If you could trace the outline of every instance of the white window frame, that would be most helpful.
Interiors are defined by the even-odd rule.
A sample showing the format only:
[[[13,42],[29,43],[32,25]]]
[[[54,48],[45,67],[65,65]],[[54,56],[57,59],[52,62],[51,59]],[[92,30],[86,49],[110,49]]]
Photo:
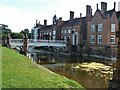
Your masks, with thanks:
[[[64,40],[66,43],[67,37],[67,36],[64,36]]]
[[[51,37],[51,32],[49,34]]]
[[[95,43],[95,35],[91,35],[91,43]]]
[[[64,32],[64,30],[61,30],[61,34],[65,33]]]
[[[53,36],[53,40],[55,40],[55,36]]]
[[[95,24],[91,25],[91,32],[94,32],[95,30],[95,25],[93,25]]]
[[[115,44],[115,35],[111,35],[111,44]],[[112,41],[113,39],[113,43]]]
[[[68,33],[71,33],[71,30],[69,28]]]
[[[103,24],[98,24],[98,31],[103,31]]]
[[[67,30],[64,30],[64,33],[67,33]]]
[[[115,32],[115,24],[111,24],[111,32]]]
[[[103,40],[102,35],[98,35],[98,42],[99,44],[102,43]]]
[[[53,35],[57,34],[56,33],[55,29],[53,32]]]

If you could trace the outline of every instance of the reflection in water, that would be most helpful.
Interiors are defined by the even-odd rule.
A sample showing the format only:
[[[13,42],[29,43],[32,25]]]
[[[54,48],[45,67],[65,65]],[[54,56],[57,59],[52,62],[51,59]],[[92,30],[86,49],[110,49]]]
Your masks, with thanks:
[[[34,61],[38,63],[38,64],[42,64],[45,67],[49,69],[54,72],[58,73],[58,74],[66,76],[66,77],[74,80],[78,82],[86,88],[108,88],[108,79],[106,82],[105,80],[102,76],[101,78],[99,74],[101,73],[98,71],[94,71],[94,73],[89,71],[87,72],[83,70],[82,70],[81,66],[80,68],[75,67],[79,65],[81,60],[79,59],[81,58],[69,58],[61,57],[60,55],[60,57],[50,53],[49,54],[41,53],[32,53],[31,56],[33,60]],[[107,78],[111,77],[109,76],[111,75],[107,75]]]

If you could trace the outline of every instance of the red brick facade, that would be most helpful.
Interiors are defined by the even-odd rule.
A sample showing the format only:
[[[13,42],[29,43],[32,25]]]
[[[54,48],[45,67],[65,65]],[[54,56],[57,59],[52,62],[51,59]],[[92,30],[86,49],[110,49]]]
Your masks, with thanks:
[[[113,8],[112,10],[107,10],[107,3],[103,2],[101,2],[101,10],[98,9],[98,3],[97,5],[97,9],[94,15],[92,17],[92,11],[91,6],[87,5],[86,8],[86,15],[85,17],[81,17],[82,15],[80,14],[80,18],[74,18],[74,12],[72,11],[70,11],[70,19],[66,21],[63,21],[62,18],[57,19],[57,17],[58,16],[54,15],[53,20],[53,24],[51,25],[47,25],[47,21],[45,19],[44,24],[39,30],[39,37],[40,39],[55,40],[63,40],[68,41],[69,39],[69,43],[67,43],[67,47],[68,45],[71,52],[71,48],[75,47],[74,50],[75,48],[77,52],[80,52],[81,48],[80,50],[81,47],[86,49],[89,48],[90,48],[91,52],[91,54],[104,55],[108,54],[110,56],[116,57],[116,53],[117,53],[116,49],[118,41],[118,40],[116,37],[116,31],[118,31],[118,21],[120,18],[120,12],[117,12],[115,11],[116,3],[114,3]]]

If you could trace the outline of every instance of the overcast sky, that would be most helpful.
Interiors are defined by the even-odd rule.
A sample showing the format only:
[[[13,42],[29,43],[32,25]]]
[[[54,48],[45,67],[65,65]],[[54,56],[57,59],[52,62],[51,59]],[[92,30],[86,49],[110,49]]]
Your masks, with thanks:
[[[116,2],[116,11],[118,11],[118,3],[120,0],[0,0],[0,24],[5,24],[9,25],[9,27],[12,31],[13,32],[19,32],[24,29],[28,28],[30,30],[34,25],[37,18],[39,20],[42,25],[44,21],[44,19],[47,19],[47,24],[52,24],[52,18],[56,12],[57,18],[62,17],[63,20],[67,20],[69,19],[69,15],[70,11],[74,11],[75,14],[74,17],[79,17],[81,12],[84,17],[86,13],[86,5],[91,5],[91,6],[93,10],[93,15],[96,9],[96,5],[98,2],[98,6],[100,10],[101,8],[101,3],[102,1],[107,2],[108,10],[113,9],[114,5],[114,2]]]

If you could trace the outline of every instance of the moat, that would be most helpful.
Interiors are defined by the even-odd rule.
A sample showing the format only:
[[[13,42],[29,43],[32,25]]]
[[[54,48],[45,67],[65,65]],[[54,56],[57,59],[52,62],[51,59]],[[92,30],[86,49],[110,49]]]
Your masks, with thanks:
[[[70,79],[72,79],[76,81],[86,88],[106,88],[106,90],[107,90],[109,84],[109,80],[112,78],[113,74],[113,62],[109,61],[101,60],[102,61],[98,60],[94,61],[91,60],[87,61],[79,57],[65,57],[64,55],[60,55],[56,53],[49,53],[51,52],[45,53],[45,51],[35,51],[31,53],[32,60],[41,65],[45,67],[54,72],[64,76]]]

